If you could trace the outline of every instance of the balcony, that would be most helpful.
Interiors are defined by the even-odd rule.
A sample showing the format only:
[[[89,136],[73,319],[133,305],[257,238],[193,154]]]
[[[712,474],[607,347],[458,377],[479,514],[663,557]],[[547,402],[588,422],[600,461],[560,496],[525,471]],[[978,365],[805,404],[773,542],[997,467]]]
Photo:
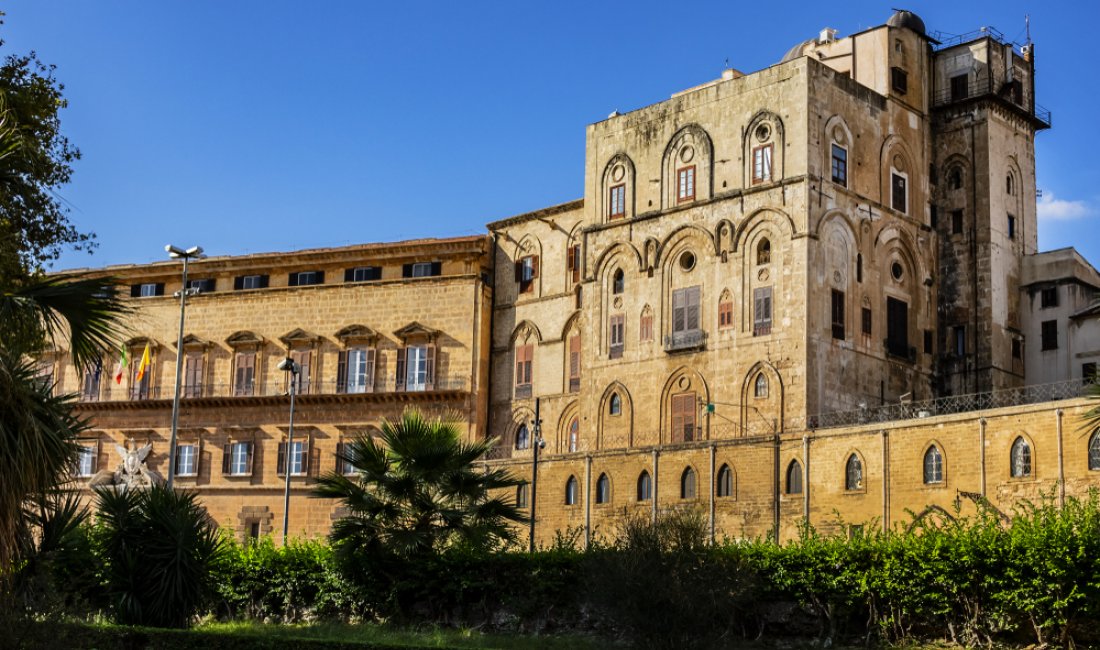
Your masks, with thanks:
[[[932,108],[938,108],[974,99],[989,98],[998,99],[1030,117],[1036,122],[1037,128],[1051,128],[1052,118],[1050,111],[1036,104],[1033,111],[1026,104],[1019,83],[1007,83],[986,77],[986,78],[969,79],[966,84],[956,83],[949,83],[947,87],[934,93],[932,99]]]
[[[668,353],[672,353],[704,349],[707,336],[705,330],[698,329],[675,332],[664,337],[664,350]]]
[[[343,381],[320,381],[302,382],[297,395],[337,395],[410,393],[436,391],[467,391],[470,378],[462,376],[438,377],[434,382],[413,384],[404,383],[399,386],[394,378],[379,379],[372,383],[350,385]],[[258,385],[250,383],[244,386],[228,383],[185,384],[181,386],[180,395],[182,400],[210,398],[243,398],[281,396],[288,395],[288,385],[281,379]],[[104,402],[134,402],[164,400],[172,400],[175,387],[171,384],[165,386],[131,387],[111,383],[104,382],[96,392],[89,387],[81,393],[81,402],[89,403]]]

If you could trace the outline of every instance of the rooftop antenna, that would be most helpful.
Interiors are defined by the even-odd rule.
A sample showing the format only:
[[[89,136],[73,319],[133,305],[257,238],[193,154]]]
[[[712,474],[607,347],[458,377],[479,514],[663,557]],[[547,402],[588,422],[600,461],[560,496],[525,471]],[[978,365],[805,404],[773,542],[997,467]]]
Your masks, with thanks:
[[[1025,14],[1025,24],[1026,38],[1026,42],[1029,46],[1031,44],[1030,29],[1030,18],[1029,14]]]
[[[725,59],[725,69],[729,69],[730,67],[729,60],[727,56]]]

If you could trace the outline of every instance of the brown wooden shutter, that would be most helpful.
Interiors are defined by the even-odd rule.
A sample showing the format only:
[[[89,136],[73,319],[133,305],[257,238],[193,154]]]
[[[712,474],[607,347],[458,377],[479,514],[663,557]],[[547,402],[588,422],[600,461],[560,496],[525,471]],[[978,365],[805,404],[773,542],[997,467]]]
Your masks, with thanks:
[[[337,442],[335,454],[335,467],[334,471],[338,474],[343,474],[344,464],[342,457],[344,453],[345,443],[341,441],[342,442]]]
[[[569,359],[569,374],[571,378],[579,378],[580,372],[581,336],[578,334],[571,337],[569,345],[570,354]]]
[[[298,364],[300,371],[298,378],[298,383],[295,390],[300,394],[308,394],[310,391],[310,383],[311,371],[310,367],[311,361],[311,350],[297,350],[291,352],[290,356],[294,362]],[[293,381],[293,375],[289,376]]]
[[[531,267],[532,271],[531,278],[532,280],[538,278],[539,274],[539,256],[536,255],[531,257]]]
[[[699,329],[700,319],[700,303],[701,291],[699,286],[687,288],[686,301],[686,312],[685,321],[686,329],[691,330],[695,330]]]
[[[367,349],[367,363],[365,383],[365,392],[373,392],[374,384],[374,376],[376,352],[375,348],[372,347]]]
[[[336,393],[344,393],[348,392],[348,351],[340,351],[338,355],[337,378]]]
[[[396,369],[395,388],[397,391],[401,391],[405,389],[406,370],[406,347],[402,346],[397,349]]]
[[[200,437],[196,443],[195,473],[197,476],[201,475],[202,469],[202,461],[204,446],[204,440]]]
[[[255,443],[251,441],[246,443],[247,447],[247,474],[251,475],[253,472],[254,459]]]
[[[303,440],[303,457],[302,476],[310,476],[310,468],[312,465],[312,456],[313,452],[312,437],[311,435]]]
[[[523,278],[523,264],[522,259],[514,262],[514,276],[515,282],[520,283]],[[139,289],[140,292],[140,286]]]
[[[574,246],[569,246],[567,250],[567,269],[570,273],[574,273],[576,266],[576,251]],[[576,281],[574,277],[574,282]]]
[[[278,443],[277,460],[277,475],[284,475],[287,467],[287,443],[285,442]]]
[[[433,390],[435,383],[435,370],[436,348],[435,344],[429,344],[426,348],[426,369],[425,390]]]
[[[230,468],[231,448],[232,444],[231,440],[227,440],[223,445],[222,474],[230,474]]]

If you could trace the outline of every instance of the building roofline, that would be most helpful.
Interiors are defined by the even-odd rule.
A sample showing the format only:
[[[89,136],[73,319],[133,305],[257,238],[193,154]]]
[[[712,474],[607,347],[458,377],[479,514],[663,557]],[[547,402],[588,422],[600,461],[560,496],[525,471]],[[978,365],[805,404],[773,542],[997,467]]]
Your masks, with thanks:
[[[529,212],[524,213],[492,222],[488,223],[486,227],[492,232],[501,229],[513,226],[528,221],[551,216],[578,209],[583,208],[585,199],[581,198]]]

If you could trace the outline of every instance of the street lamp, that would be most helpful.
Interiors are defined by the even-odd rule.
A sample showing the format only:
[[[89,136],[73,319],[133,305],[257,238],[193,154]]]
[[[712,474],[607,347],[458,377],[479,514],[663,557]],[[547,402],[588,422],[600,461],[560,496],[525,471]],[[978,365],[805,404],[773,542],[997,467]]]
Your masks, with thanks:
[[[182,280],[182,288],[177,294],[180,298],[180,319],[177,346],[177,353],[175,373],[175,384],[172,415],[167,485],[170,490],[173,485],[176,466],[176,447],[178,427],[180,391],[183,355],[182,347],[183,343],[186,302],[186,296],[198,293],[198,289],[188,289],[187,284],[188,262],[192,259],[201,259],[205,257],[202,247],[196,246],[184,250],[173,245],[166,245],[165,249],[171,259],[183,259]]]
[[[535,552],[536,513],[537,483],[539,451],[545,447],[545,442],[541,434],[540,400],[536,397],[534,418],[532,422],[533,430],[532,449],[533,447],[532,468],[531,495],[529,508],[530,512],[529,549],[531,553]]]
[[[288,433],[288,439],[285,449],[284,458],[285,480],[283,526],[282,539],[284,548],[286,546],[288,533],[291,477],[293,469],[293,461],[294,453],[293,446],[295,399],[296,386],[298,382],[301,369],[300,365],[288,356],[277,364],[278,370],[291,373],[291,381],[289,382],[290,410]]]

